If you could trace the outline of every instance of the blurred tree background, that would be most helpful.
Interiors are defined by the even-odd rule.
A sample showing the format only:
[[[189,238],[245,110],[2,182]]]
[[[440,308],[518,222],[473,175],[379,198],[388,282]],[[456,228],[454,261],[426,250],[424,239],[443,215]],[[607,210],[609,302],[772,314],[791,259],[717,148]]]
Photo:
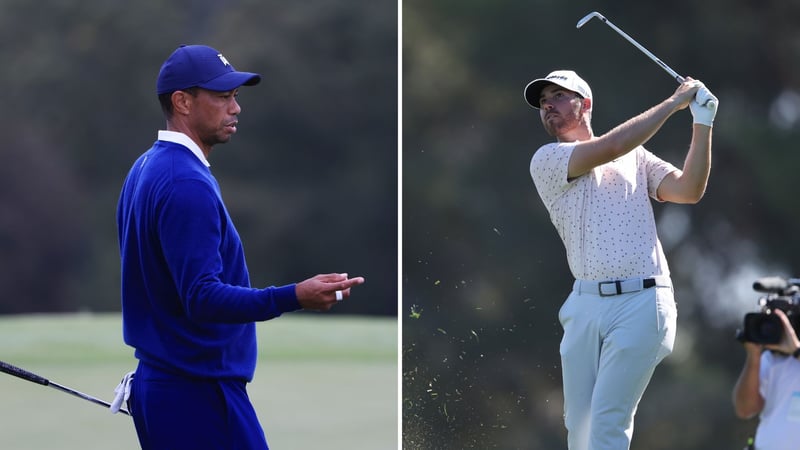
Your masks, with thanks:
[[[40,1],[0,0],[0,50],[5,68],[2,72],[3,100],[0,122],[6,143],[1,146],[0,185],[0,257],[2,261],[0,313],[119,310],[119,261],[115,220],[116,201],[122,181],[134,159],[151,145],[165,125],[155,92],[155,82],[161,63],[179,44],[203,43],[221,50],[237,69],[262,73],[263,81],[257,86],[240,90],[240,131],[229,144],[216,147],[209,160],[246,248],[252,283],[259,287],[300,281],[317,273],[346,272],[368,278],[355,297],[333,310],[338,314],[397,315],[397,122],[397,2],[384,0],[278,2],[249,0]]]
[[[598,135],[670,96],[678,85],[667,73],[603,23],[594,19],[578,31],[577,20],[597,10],[681,74],[702,80],[721,100],[715,124],[712,173],[706,197],[698,206],[655,204],[659,231],[671,265],[679,312],[676,350],[659,366],[638,410],[632,449],[741,449],[758,423],[735,418],[730,393],[744,361],[744,352],[733,337],[745,313],[756,310],[759,294],[752,290],[752,282],[765,275],[795,276],[800,237],[793,225],[800,220],[795,180],[800,161],[800,3],[792,1],[711,0],[704,2],[501,0],[490,1],[404,0],[403,5],[402,211],[403,443],[409,449],[497,448],[548,449],[566,448],[558,348],[562,331],[556,315],[573,282],[561,243],[531,181],[528,168],[533,151],[551,139],[543,132],[538,113],[526,105],[522,96],[525,84],[556,69],[574,69],[590,83],[595,94],[593,128]],[[676,114],[646,147],[680,167],[689,144],[691,116],[688,110]]]

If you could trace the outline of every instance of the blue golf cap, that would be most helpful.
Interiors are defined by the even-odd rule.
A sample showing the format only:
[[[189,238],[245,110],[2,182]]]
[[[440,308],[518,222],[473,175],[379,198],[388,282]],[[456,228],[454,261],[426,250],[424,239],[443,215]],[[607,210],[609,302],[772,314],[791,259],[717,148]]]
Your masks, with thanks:
[[[243,85],[251,86],[259,83],[262,77],[258,74],[245,72],[238,72],[218,50],[204,45],[182,45],[171,54],[161,67],[157,81],[157,94],[159,95],[193,87],[197,87],[213,91],[224,92],[233,90]]]

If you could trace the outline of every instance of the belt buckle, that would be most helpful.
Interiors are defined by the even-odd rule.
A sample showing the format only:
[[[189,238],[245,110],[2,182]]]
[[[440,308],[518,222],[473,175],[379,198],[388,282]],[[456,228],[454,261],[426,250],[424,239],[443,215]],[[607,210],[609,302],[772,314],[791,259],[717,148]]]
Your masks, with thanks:
[[[622,294],[621,285],[621,280],[615,280],[613,281],[604,281],[598,283],[598,292],[601,297],[613,296]],[[617,292],[607,294],[602,291],[602,286],[606,284],[611,284],[615,285],[615,291]]]

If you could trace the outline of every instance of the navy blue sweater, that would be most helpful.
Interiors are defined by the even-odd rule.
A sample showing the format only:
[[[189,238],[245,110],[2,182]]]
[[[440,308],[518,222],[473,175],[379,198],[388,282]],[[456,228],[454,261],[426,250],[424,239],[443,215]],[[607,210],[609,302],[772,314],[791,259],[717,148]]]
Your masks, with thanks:
[[[123,185],[117,209],[118,233],[121,257],[123,340],[135,349],[135,356],[146,363],[177,373],[195,377],[234,378],[250,381],[254,373],[257,356],[255,322],[275,318],[286,312],[300,309],[293,284],[281,287],[251,288],[241,240],[224,205],[218,184],[207,166],[185,146],[176,143],[159,140],[134,163]]]

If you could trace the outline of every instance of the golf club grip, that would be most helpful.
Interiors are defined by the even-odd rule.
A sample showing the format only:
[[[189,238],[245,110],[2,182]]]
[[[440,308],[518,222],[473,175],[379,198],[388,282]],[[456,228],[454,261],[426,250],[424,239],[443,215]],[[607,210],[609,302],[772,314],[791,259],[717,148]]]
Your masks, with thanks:
[[[20,368],[7,363],[0,360],[0,371],[26,380],[35,383],[45,386],[47,386],[50,384],[49,380]]]

